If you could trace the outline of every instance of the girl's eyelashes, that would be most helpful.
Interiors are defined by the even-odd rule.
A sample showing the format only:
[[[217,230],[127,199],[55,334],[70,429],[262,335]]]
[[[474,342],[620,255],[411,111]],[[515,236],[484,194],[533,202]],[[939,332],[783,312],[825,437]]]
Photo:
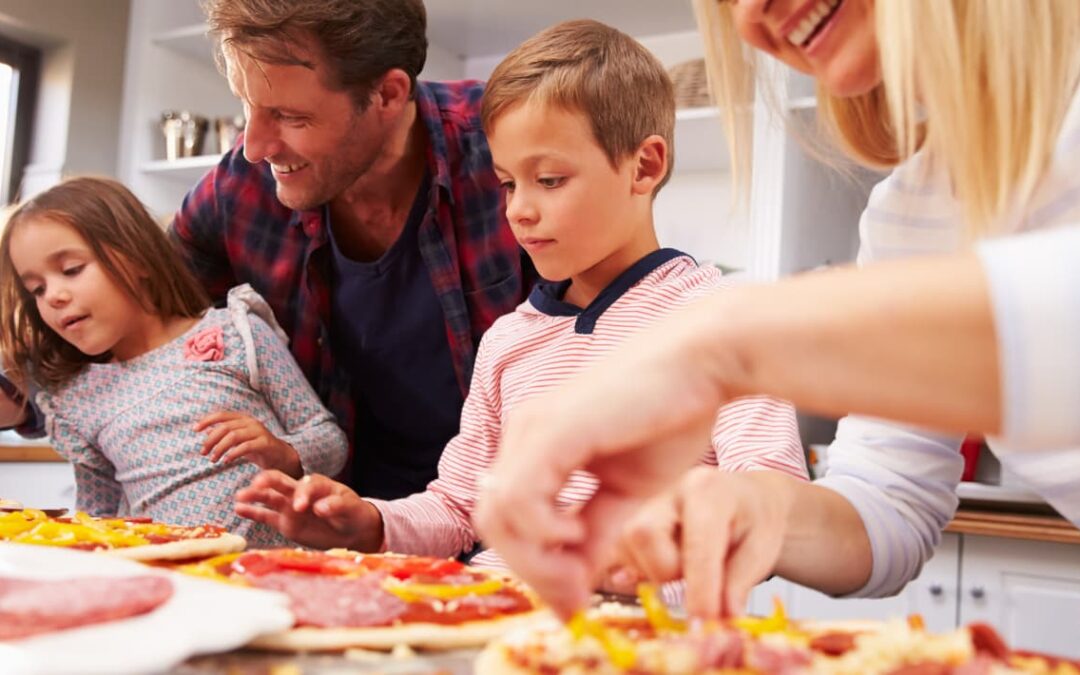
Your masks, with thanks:
[[[515,186],[515,182],[510,180],[505,180],[500,183],[500,187],[510,192],[514,190]]]
[[[85,264],[79,264],[77,265],[73,265],[63,269],[62,272],[65,276],[75,276],[79,274],[85,268]]]
[[[543,187],[547,189],[553,189],[559,187],[565,182],[566,178],[562,176],[556,176],[552,177],[541,177],[536,180]]]

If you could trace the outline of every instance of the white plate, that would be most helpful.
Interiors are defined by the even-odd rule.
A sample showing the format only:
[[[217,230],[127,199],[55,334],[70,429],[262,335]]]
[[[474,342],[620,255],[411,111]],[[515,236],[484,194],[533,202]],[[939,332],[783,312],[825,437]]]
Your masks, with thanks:
[[[64,673],[121,675],[165,670],[196,654],[225,651],[242,646],[260,634],[289,628],[293,623],[286,596],[277,593],[237,587],[155,568],[102,554],[0,542],[0,576],[40,579],[58,579],[89,576],[165,575],[173,582],[174,594],[165,604],[145,615],[13,641],[0,642],[0,670],[6,675],[50,675]]]

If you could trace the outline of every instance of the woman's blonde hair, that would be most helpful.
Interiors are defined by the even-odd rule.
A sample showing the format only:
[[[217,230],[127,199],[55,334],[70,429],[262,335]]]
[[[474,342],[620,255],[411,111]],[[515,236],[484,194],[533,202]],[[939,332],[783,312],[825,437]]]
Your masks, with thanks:
[[[15,271],[10,252],[11,235],[19,227],[31,227],[44,220],[65,223],[78,232],[110,278],[145,310],[164,318],[201,316],[210,304],[202,287],[186,267],[164,233],[139,200],[121,184],[109,179],[82,177],[68,180],[30,199],[13,210],[7,220],[0,243],[0,343],[6,375],[24,392],[31,381],[48,388],[60,386],[82,371],[88,363],[108,361],[111,355],[85,355],[48,327],[38,311],[35,299],[27,290]]]
[[[984,234],[1030,198],[1053,153],[1062,122],[1080,77],[1080,1],[1066,0],[877,0],[874,9],[883,83],[866,95],[837,99],[818,87],[819,118],[848,156],[872,168],[891,168],[924,148],[933,164],[944,169],[964,210],[972,236]],[[694,0],[705,43],[711,84],[725,117],[737,185],[745,190],[750,172],[751,105],[754,95],[754,57],[736,34],[730,4],[712,0]]]

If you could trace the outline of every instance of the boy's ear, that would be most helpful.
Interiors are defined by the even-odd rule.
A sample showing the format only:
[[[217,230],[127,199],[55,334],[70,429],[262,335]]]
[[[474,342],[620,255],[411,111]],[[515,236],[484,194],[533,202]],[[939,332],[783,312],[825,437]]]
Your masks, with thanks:
[[[634,194],[647,194],[651,195],[667,175],[669,162],[669,151],[668,144],[662,136],[654,134],[646,138],[639,146],[635,154],[636,165],[632,187]]]

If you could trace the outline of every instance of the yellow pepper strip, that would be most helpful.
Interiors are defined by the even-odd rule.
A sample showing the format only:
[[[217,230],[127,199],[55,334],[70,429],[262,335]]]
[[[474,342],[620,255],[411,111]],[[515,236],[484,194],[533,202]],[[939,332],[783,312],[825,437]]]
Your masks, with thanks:
[[[613,665],[623,670],[633,667],[637,660],[637,653],[631,640],[617,630],[606,627],[602,622],[588,618],[582,610],[570,619],[567,626],[576,640],[588,636],[597,640]]]
[[[741,617],[732,620],[732,624],[737,628],[755,637],[765,634],[785,632],[789,630],[789,625],[784,607],[779,597],[774,597],[774,613],[768,617]]]
[[[484,581],[472,584],[451,585],[447,584],[431,584],[413,583],[403,584],[391,583],[385,585],[385,590],[408,602],[413,602],[431,598],[443,600],[447,600],[472,595],[487,595],[497,592],[503,588],[503,582],[497,579],[489,579]]]
[[[646,617],[649,622],[658,633],[681,633],[686,631],[686,622],[675,618],[671,615],[659,594],[658,590],[654,584],[646,583],[640,583],[637,587],[637,593]]]
[[[921,614],[915,613],[907,617],[908,627],[915,631],[925,631],[925,623]]]

